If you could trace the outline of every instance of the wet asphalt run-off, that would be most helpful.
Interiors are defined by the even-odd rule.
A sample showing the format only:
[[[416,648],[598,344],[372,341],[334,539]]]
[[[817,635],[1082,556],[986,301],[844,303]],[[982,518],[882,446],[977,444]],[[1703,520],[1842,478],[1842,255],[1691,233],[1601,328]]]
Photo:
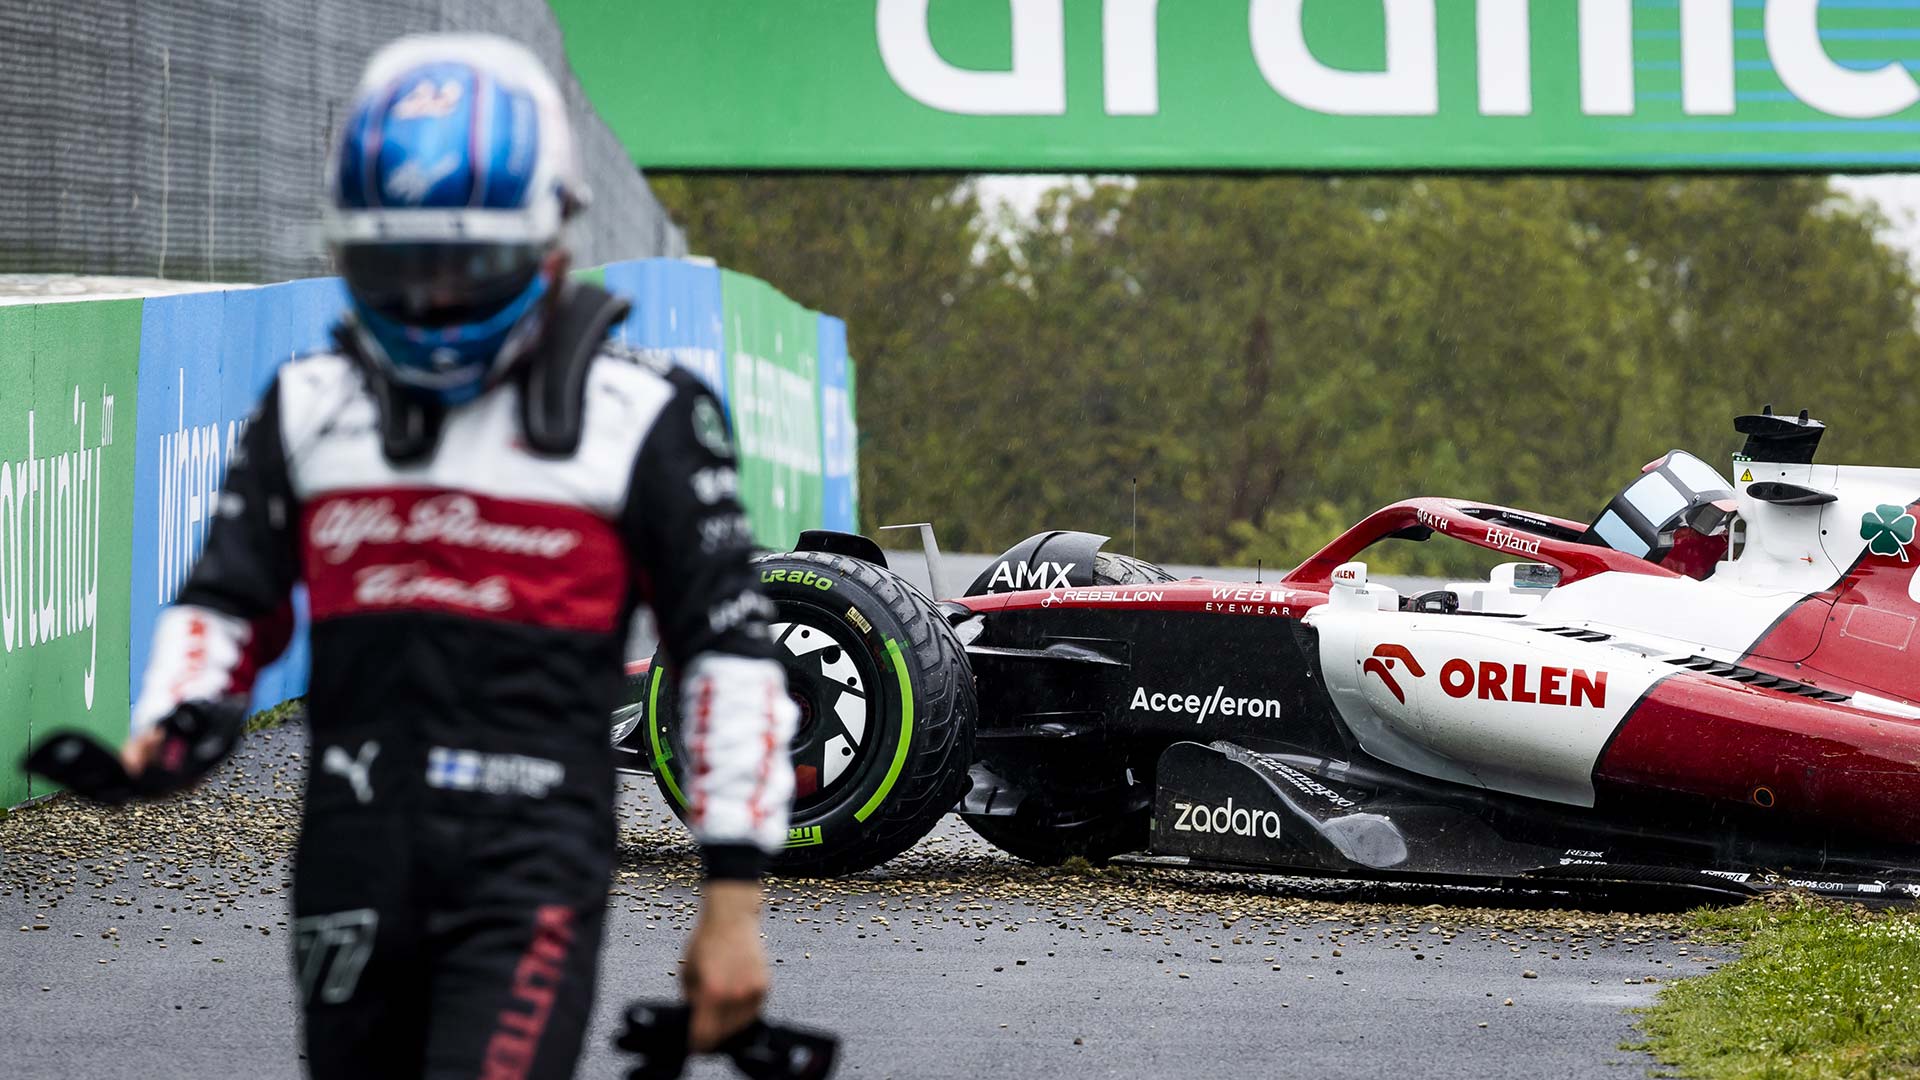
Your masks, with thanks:
[[[1525,894],[1351,884],[1121,867],[1079,872],[1031,867],[995,851],[951,817],[909,854],[859,878],[770,882],[766,940],[776,963],[772,1015],[835,1030],[845,1039],[839,1077],[919,1079],[998,1077],[1641,1077],[1657,1063],[1622,1045],[1638,1042],[1631,1010],[1650,1003],[1663,983],[1714,969],[1726,953],[1685,939],[1671,910],[1620,912]],[[97,1080],[301,1076],[297,1013],[289,972],[288,855],[295,835],[306,743],[298,727],[250,735],[236,761],[204,789],[168,803],[109,812],[63,797],[0,821],[0,1071],[10,1077]],[[674,995],[679,952],[695,911],[696,853],[645,777],[624,778],[622,851],[602,956],[597,1014],[579,1076],[624,1076],[611,1042],[624,1001]],[[732,1076],[718,1064],[700,1063],[690,1076]]]

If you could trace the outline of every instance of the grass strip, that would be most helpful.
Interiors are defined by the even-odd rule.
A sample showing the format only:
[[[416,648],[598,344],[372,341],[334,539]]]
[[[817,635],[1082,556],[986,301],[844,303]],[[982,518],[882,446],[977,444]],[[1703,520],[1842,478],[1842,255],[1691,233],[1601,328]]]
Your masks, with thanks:
[[[289,722],[297,722],[303,714],[305,705],[305,697],[299,697],[284,701],[270,708],[254,714],[248,719],[245,731],[254,732],[277,727]]]
[[[1739,958],[1706,975],[1668,985],[1640,1021],[1649,1041],[1643,1046],[1681,1076],[1703,1079],[1811,1080],[1920,1077],[1920,913],[1910,908],[1877,910],[1799,895],[1782,895],[1731,908],[1700,909],[1686,916],[1689,929],[1700,939],[1739,947]]]

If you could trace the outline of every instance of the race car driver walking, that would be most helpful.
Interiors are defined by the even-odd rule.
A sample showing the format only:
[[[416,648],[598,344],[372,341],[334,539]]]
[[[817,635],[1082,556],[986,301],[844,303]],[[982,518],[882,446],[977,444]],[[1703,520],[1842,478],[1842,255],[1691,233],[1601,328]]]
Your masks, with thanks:
[[[123,759],[129,772],[194,779],[236,739],[252,677],[285,643],[293,586],[305,582],[311,605],[310,775],[294,873],[295,969],[314,1077],[559,1077],[571,1075],[589,1015],[615,843],[609,714],[620,692],[629,615],[649,603],[682,679],[691,763],[690,817],[707,869],[699,920],[687,946],[685,976],[697,1046],[711,1046],[755,1017],[769,981],[759,931],[759,873],[783,839],[793,779],[785,750],[796,718],[764,627],[770,608],[753,583],[727,425],[715,401],[694,377],[626,355],[606,343],[625,306],[598,289],[567,281],[562,228],[585,198],[564,104],[548,73],[520,46],[490,37],[439,35],[401,40],[371,60],[330,167],[326,237],[352,299],[333,352],[290,362],[267,390],[232,461],[205,551],[175,606],[163,613]]]

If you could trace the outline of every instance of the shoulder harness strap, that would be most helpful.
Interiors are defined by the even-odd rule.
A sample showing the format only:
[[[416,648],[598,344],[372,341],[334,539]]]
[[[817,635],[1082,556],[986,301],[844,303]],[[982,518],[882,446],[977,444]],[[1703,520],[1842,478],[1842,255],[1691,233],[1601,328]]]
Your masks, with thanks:
[[[358,368],[376,404],[383,456],[391,463],[399,466],[414,463],[427,457],[436,446],[446,411],[435,402],[405,392],[382,375],[360,349],[355,335],[346,324],[334,327],[333,337],[340,352]]]
[[[626,317],[630,309],[628,302],[594,285],[572,282],[565,286],[540,346],[522,363],[521,425],[529,446],[539,454],[568,457],[577,451],[582,435],[586,381],[594,358],[601,350],[614,326]]]

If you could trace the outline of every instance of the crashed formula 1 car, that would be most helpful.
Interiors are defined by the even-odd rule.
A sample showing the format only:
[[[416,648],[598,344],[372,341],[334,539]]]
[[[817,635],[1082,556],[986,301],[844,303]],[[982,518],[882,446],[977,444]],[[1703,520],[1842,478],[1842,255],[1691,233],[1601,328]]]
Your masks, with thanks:
[[[1124,857],[1185,867],[1564,889],[1639,883],[1739,893],[1787,885],[1854,897],[1920,898],[1920,546],[1914,539],[1920,469],[1814,465],[1823,424],[1768,412],[1736,421],[1746,440],[1730,481],[1701,459],[1677,450],[1646,467],[1588,524],[1449,498],[1414,498],[1376,511],[1277,582],[1178,580],[1148,564],[1101,550],[1104,536],[1043,532],[1007,551],[959,597],[937,603],[889,571],[878,545],[858,536],[817,533],[760,563],[801,724],[792,747],[798,783],[785,871],[829,875],[866,869],[905,851],[949,809],[998,848],[1033,862]],[[634,765],[651,771],[677,811],[680,718],[669,657],[632,671],[633,702],[616,717],[615,740]],[[1369,577],[1362,553],[1383,540],[1473,544],[1498,563],[1486,579],[1404,596]]]

